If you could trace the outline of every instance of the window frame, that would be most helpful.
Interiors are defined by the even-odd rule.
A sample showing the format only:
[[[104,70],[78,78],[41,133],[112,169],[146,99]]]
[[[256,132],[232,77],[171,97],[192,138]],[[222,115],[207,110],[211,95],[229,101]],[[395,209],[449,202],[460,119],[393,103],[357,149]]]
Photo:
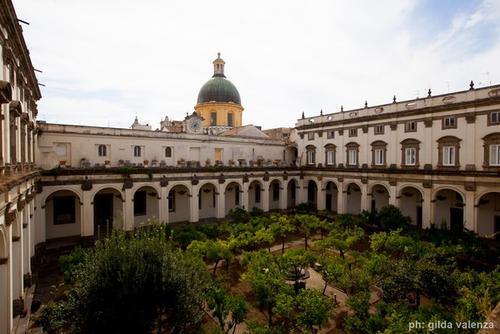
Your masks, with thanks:
[[[356,128],[350,128],[348,132],[348,137],[357,137],[358,135],[358,129]]]
[[[442,120],[442,129],[456,129],[457,127],[457,117],[455,116],[445,116]],[[447,121],[453,121],[451,125],[451,122],[447,122],[450,123],[446,125]]]
[[[166,146],[164,150],[165,158],[172,158],[173,156],[173,151],[172,147],[168,146]]]
[[[142,146],[136,145],[134,145],[133,148],[133,156],[137,158],[138,157],[142,157]]]
[[[482,138],[483,140],[484,153],[484,157],[483,168],[487,170],[500,170],[500,164],[496,164],[492,163],[492,158],[491,154],[493,150],[493,147],[497,147],[497,153],[500,146],[500,132],[496,133],[491,133]],[[500,157],[498,157],[499,161],[500,163]]]
[[[447,169],[455,169],[459,168],[460,143],[461,139],[454,136],[445,136],[437,139],[438,147],[438,168]],[[450,161],[446,161],[447,163],[445,165],[445,149],[450,147],[454,147],[453,158],[453,163]],[[450,158],[448,156],[446,159]],[[448,153],[449,155],[449,150]]]
[[[307,147],[306,145],[306,165],[312,166],[316,164],[316,147],[312,145],[308,145]]]
[[[330,166],[335,166],[336,164],[336,146],[333,144],[328,144],[324,146],[325,152],[325,165]]]
[[[404,168],[418,168],[420,164],[419,158],[420,145],[420,141],[416,139],[412,138],[407,138],[400,143],[401,145],[401,167]],[[415,159],[415,163],[411,165],[411,161],[407,161],[407,149],[413,149],[415,153],[414,155]]]
[[[488,126],[495,125],[499,125],[500,123],[500,110],[489,111],[487,118],[487,124]],[[493,118],[493,115],[496,115],[496,119],[494,122]]]
[[[385,132],[385,125],[383,124],[378,124],[374,126],[374,135],[383,135]],[[380,126],[381,130],[382,131],[377,131],[377,130]]]
[[[351,142],[345,145],[346,149],[346,166],[349,167],[358,167],[359,165],[359,149],[360,145],[359,144],[354,142]],[[353,154],[354,159],[352,159],[351,154]],[[354,160],[356,161],[351,161]]]
[[[406,121],[405,124],[405,131],[406,133],[411,132],[417,132],[418,126],[418,122],[414,120],[410,120],[412,121]]]
[[[98,157],[108,157],[108,149],[107,145],[103,144],[99,144],[97,145]],[[102,152],[102,148],[103,150],[105,152]],[[105,154],[102,154],[103,153]]]

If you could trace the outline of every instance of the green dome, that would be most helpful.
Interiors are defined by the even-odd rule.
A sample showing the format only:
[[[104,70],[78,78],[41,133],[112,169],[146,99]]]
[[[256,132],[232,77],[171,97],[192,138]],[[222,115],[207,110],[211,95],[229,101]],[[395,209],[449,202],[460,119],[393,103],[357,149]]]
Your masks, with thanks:
[[[204,84],[200,90],[197,101],[198,104],[212,101],[219,102],[232,102],[236,104],[241,105],[241,101],[239,93],[237,89],[232,82],[227,79],[222,75],[215,75],[211,79]]]

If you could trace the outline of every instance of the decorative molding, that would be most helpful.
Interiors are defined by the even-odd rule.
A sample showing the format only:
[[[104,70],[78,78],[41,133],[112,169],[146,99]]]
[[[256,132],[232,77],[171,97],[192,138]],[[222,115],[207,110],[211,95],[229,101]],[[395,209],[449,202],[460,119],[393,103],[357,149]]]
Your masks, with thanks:
[[[465,190],[468,191],[476,191],[476,183],[472,181],[466,181],[464,184]]]
[[[422,183],[423,187],[426,188],[432,188],[432,180],[424,180]]]
[[[388,125],[390,125],[390,129],[393,131],[397,130],[397,122],[392,122]]]
[[[125,178],[122,189],[124,190],[127,189],[131,189],[133,186],[133,182],[132,178],[128,177],[126,178]]]
[[[92,189],[93,185],[91,180],[86,176],[84,181],[83,181],[81,185],[81,189],[84,191],[90,191]]]
[[[395,178],[389,178],[389,185],[392,186],[397,186],[397,179]]]
[[[467,124],[471,124],[475,123],[476,117],[476,115],[472,113],[467,113],[465,116],[465,117]]]
[[[362,176],[361,179],[361,183],[366,184],[368,183],[368,177],[364,176]]]
[[[199,180],[197,176],[196,175],[195,173],[191,178],[191,183],[192,185],[196,185],[199,184]]]
[[[432,127],[433,123],[433,119],[431,118],[426,118],[424,121],[424,125],[427,129],[428,128]]]
[[[164,174],[160,179],[160,187],[166,187],[168,184],[168,180]]]

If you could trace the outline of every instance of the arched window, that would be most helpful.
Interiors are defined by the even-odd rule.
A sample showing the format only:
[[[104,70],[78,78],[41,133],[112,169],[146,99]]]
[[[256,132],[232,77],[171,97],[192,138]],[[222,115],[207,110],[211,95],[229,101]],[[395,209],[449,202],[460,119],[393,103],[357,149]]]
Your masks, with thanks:
[[[335,153],[336,147],[334,144],[328,144],[324,146],[325,150],[325,165],[332,166],[334,166],[336,162],[335,159],[336,151]]]
[[[106,145],[102,145],[102,144],[98,146],[98,156],[101,157],[106,157],[107,155],[107,149]]]
[[[172,148],[170,147],[166,147],[165,150],[165,157],[167,158],[171,158],[172,156]]]
[[[438,167],[443,168],[459,168],[459,157],[460,139],[456,137],[452,136],[446,136],[437,140],[438,144],[438,149],[439,153],[438,160]]]
[[[359,152],[359,144],[354,142],[349,142],[351,143],[346,144],[346,158],[347,166],[353,167],[357,167],[359,164],[358,158]]]
[[[139,146],[134,146],[134,157],[141,157],[141,147]]]
[[[315,162],[316,147],[312,145],[308,145],[307,147],[306,145],[306,164],[309,165],[315,165],[316,161]]]
[[[418,168],[419,164],[419,158],[420,140],[409,138],[402,141],[401,144],[402,155],[402,159],[401,163],[402,167]]]
[[[386,158],[387,145],[388,144],[383,141],[376,141],[371,143],[372,149],[372,166],[375,167],[383,167],[387,165]]]

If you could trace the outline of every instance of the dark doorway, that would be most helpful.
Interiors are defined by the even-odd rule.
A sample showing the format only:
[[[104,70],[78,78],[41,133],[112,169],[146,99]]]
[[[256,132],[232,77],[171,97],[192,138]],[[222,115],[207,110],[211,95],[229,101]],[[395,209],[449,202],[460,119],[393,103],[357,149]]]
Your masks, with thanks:
[[[461,233],[463,230],[463,209],[461,208],[450,208],[450,230],[454,233]]]
[[[332,211],[332,194],[327,193],[326,196],[326,210],[331,211]]]
[[[317,186],[315,182],[313,181],[309,181],[308,186],[308,203],[315,209],[317,209],[316,197],[317,193]]]
[[[107,231],[110,227],[112,223],[113,217],[113,194],[96,194],[94,200],[94,232],[96,233],[99,229],[102,231]]]
[[[376,202],[377,201],[373,200],[371,202],[371,213],[376,213]]]
[[[417,227],[422,228],[422,206],[417,206],[416,209],[416,223]]]
[[[495,216],[494,219],[494,227],[495,239],[500,241],[500,216]]]

